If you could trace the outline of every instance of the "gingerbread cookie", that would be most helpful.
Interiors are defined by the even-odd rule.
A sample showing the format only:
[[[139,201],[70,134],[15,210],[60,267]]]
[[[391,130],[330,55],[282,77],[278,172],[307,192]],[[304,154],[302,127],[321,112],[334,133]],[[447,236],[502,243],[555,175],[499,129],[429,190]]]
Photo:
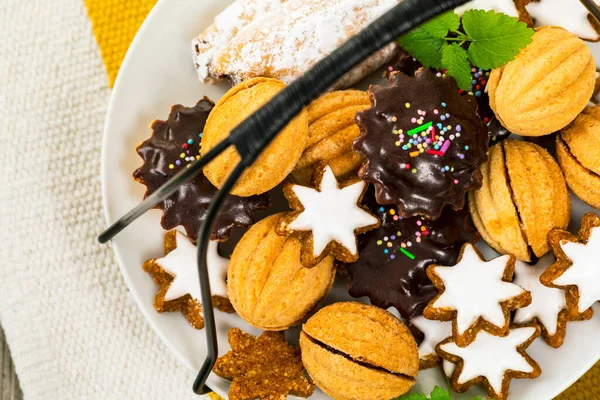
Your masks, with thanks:
[[[493,70],[488,83],[488,90],[490,98],[490,105],[502,125],[512,132],[525,136],[543,136],[562,129],[572,121],[587,105],[594,91],[596,67],[591,51],[582,40],[573,34],[559,27],[543,27],[537,29],[532,42],[518,53],[513,61],[498,69]]]
[[[275,214],[260,221],[247,231],[235,248],[229,264],[228,279],[228,293],[234,308],[246,322],[261,329],[274,331],[283,330],[300,323],[318,304],[329,293],[335,277],[334,259],[330,256],[325,258],[313,268],[305,268],[301,260],[301,243],[296,237],[284,237],[277,234],[275,228],[286,214]]]
[[[558,134],[556,140],[556,148],[557,158],[568,185],[575,194],[585,202],[595,208],[600,208],[600,150],[600,105],[588,107],[569,125]]]
[[[511,311],[531,303],[531,294],[515,284],[511,283],[514,271],[515,259],[512,255],[502,256],[486,262],[473,245],[466,243],[462,249],[457,263],[454,267],[446,266],[432,265],[427,268],[427,274],[435,286],[439,290],[439,294],[427,305],[423,313],[426,318],[443,321],[452,321],[453,338],[459,346],[466,346],[473,342],[478,332],[482,330],[501,336],[508,335]]]
[[[292,184],[285,184],[284,193],[294,211],[283,216],[276,228],[277,233],[286,236],[295,235],[303,242],[302,261],[306,267],[314,266],[330,254],[337,259],[344,262],[352,262],[358,259],[357,235],[376,228],[380,225],[380,221],[360,204],[367,189],[367,184],[357,179],[339,184],[330,166],[321,164],[317,169],[313,178],[313,188]]]
[[[245,197],[267,192],[283,181],[295,167],[304,150],[308,135],[308,122],[306,110],[302,112],[284,128],[251,166],[247,169],[231,192],[231,194]],[[235,127],[271,99],[287,85],[277,79],[256,78],[244,82],[229,90],[217,103],[207,119],[204,131],[202,152],[206,153],[227,137]],[[240,161],[239,155],[235,147],[231,146],[204,168],[204,173],[211,183],[220,188],[229,175]]]
[[[600,218],[594,213],[584,214],[580,230],[576,236],[564,230],[556,229],[550,232],[548,239],[557,260],[541,275],[540,280],[544,285],[562,289],[566,291],[567,308],[571,319],[586,319],[591,317],[593,311],[591,307],[595,302],[600,301],[600,265],[597,254],[600,244]]]
[[[355,116],[358,111],[362,111],[370,106],[370,101],[367,92],[355,90],[346,90],[326,94],[314,101],[307,107],[309,126],[307,145],[292,174],[295,181],[301,184],[309,184],[313,174],[320,162],[326,162],[332,169],[336,177],[340,179],[351,177],[360,167],[361,159],[352,149],[352,144],[360,132],[355,122]]]
[[[289,395],[303,397],[309,397],[314,391],[314,385],[307,380],[305,376],[299,348],[285,342],[285,336],[283,332],[265,332],[257,338],[241,331],[237,328],[229,329],[228,338],[232,350],[223,356],[218,358],[213,369],[215,374],[232,382],[227,397],[232,400],[273,399],[285,399]]]
[[[373,305],[386,309],[394,306],[403,318],[408,319],[422,314],[423,308],[437,295],[437,290],[426,275],[426,267],[433,263],[447,265],[453,265],[456,261],[462,245],[466,242],[476,242],[479,238],[467,212],[463,211],[455,211],[447,206],[436,221],[427,220],[420,217],[402,218],[394,206],[382,206],[376,203],[373,187],[365,195],[365,206],[383,222],[379,228],[359,236],[358,243],[359,259],[354,263],[343,265],[342,269],[350,277],[349,292],[353,297],[368,296]]]
[[[563,176],[557,163],[546,150],[535,144],[517,140],[506,140],[491,147],[489,153],[489,161],[482,166],[483,184],[481,189],[469,193],[469,207],[473,221],[483,239],[496,251],[503,254],[513,254],[521,261],[530,261],[533,255],[540,257],[548,252],[547,234],[555,227],[566,228],[569,222],[571,211],[571,202]]]
[[[342,400],[359,399],[390,399],[404,394],[414,385],[418,370],[418,353],[416,344],[408,328],[398,319],[386,311],[376,307],[352,302],[335,303],[320,310],[304,324],[300,336],[300,346],[302,350],[302,360],[310,377],[320,389],[333,398]]]
[[[445,340],[437,346],[436,350],[440,356],[457,365],[450,380],[453,390],[463,393],[476,384],[483,384],[487,389],[489,398],[503,400],[508,397],[511,379],[533,379],[539,377],[542,371],[538,364],[526,353],[527,349],[540,333],[538,326],[513,327],[505,337],[495,336],[487,332],[479,332],[473,342],[466,347],[458,346],[452,337]]]
[[[362,179],[375,185],[378,204],[395,204],[403,218],[419,215],[432,219],[439,217],[444,206],[449,205],[460,210],[464,204],[465,191],[481,187],[481,177],[479,166],[486,160],[487,144],[487,130],[477,113],[477,101],[470,96],[460,96],[454,79],[436,77],[431,71],[422,68],[413,78],[398,72],[390,74],[388,87],[372,86],[369,91],[373,105],[371,109],[358,113],[356,118],[362,134],[354,143],[354,148],[365,160],[358,174]]]
[[[429,320],[423,316],[418,316],[409,320],[409,324],[417,329],[422,337],[418,346],[419,358],[419,369],[422,370],[434,367],[440,363],[441,359],[435,351],[436,346],[444,340],[452,336],[452,323],[448,321]]]
[[[517,261],[515,265],[515,276],[513,283],[530,292],[532,297],[532,301],[530,305],[516,310],[514,316],[513,322],[516,324],[528,324],[533,323],[541,328],[542,337],[551,346],[556,348],[561,346],[564,340],[566,332],[567,315],[565,294],[563,290],[558,289],[545,286],[540,281],[540,277],[555,260],[553,254],[546,254],[534,265],[529,265],[521,261]]]
[[[559,26],[578,36],[582,39],[595,42],[600,40],[598,28],[598,22],[594,20],[585,6],[579,0],[529,0],[525,2],[525,8],[535,22],[536,26]]]
[[[200,329],[204,327],[197,261],[197,250],[195,245],[182,233],[178,231],[170,231],[165,235],[164,244],[165,257],[153,259],[144,262],[143,269],[150,274],[159,288],[154,301],[154,307],[160,313],[181,311],[195,329]],[[228,260],[219,255],[216,242],[210,242],[208,247],[207,264],[211,289],[213,306],[222,311],[230,313],[234,311],[229,301],[225,282],[228,266]]]
[[[206,120],[214,105],[209,99],[204,98],[191,108],[178,105],[173,106],[167,120],[156,120],[151,124],[152,136],[137,147],[137,152],[144,161],[143,165],[134,172],[133,178],[147,187],[145,198],[152,194],[178,172],[199,158],[202,141],[202,134]],[[198,173],[194,178],[178,187],[174,194],[156,207],[164,211],[161,222],[163,229],[169,230],[181,225],[192,240],[196,241],[200,226],[204,221],[210,204],[217,190],[202,173]],[[268,194],[243,198],[229,195],[215,221],[210,240],[224,241],[228,239],[232,228],[236,226],[245,228],[254,223],[256,211],[266,209],[270,202]]]

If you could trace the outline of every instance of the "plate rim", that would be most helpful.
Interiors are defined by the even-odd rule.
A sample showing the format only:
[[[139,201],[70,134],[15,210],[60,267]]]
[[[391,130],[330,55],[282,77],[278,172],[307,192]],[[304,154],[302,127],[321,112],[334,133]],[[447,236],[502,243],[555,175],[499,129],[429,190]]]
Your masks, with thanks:
[[[101,188],[103,211],[106,224],[110,226],[116,219],[111,218],[108,202],[108,183],[107,158],[109,142],[109,127],[115,107],[116,99],[120,90],[123,75],[118,73],[112,89],[108,104],[102,133],[101,160]],[[114,246],[110,240],[110,247],[113,252],[121,274],[124,279],[129,292],[133,298],[136,305],[146,321],[175,358],[190,371],[195,371],[195,368],[184,358],[179,353],[172,342],[163,333],[156,322],[150,316],[148,311],[142,306],[143,302],[138,291],[130,289],[135,286],[131,277],[124,266],[124,261],[118,246]],[[126,69],[130,62],[134,52],[133,50],[138,44],[142,37],[149,28],[152,20],[160,13],[160,9],[167,3],[165,0],[157,0],[157,3],[152,8],[140,26],[129,47],[118,71]]]

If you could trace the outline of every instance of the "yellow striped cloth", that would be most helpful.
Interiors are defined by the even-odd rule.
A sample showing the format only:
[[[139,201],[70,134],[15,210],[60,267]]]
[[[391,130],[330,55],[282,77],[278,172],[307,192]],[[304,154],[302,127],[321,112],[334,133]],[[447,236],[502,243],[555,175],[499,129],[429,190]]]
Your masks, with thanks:
[[[143,21],[156,2],[156,0],[85,0],[86,5],[92,24],[95,36],[101,51],[109,81],[109,86],[113,85],[122,61],[132,40]],[[600,397],[599,395],[595,394],[600,386],[600,363],[599,363],[571,387],[557,398],[557,400],[571,400],[592,399]],[[213,395],[213,400],[219,400],[219,396]]]

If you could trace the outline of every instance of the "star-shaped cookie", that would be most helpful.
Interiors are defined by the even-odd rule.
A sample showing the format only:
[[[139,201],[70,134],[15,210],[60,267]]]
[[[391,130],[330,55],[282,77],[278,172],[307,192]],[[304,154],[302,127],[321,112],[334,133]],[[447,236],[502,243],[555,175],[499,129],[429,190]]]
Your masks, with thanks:
[[[516,324],[522,324],[533,323],[537,325],[541,328],[542,336],[547,343],[553,347],[560,347],[563,343],[566,332],[567,317],[566,302],[565,294],[563,290],[546,286],[540,282],[540,277],[555,260],[553,253],[548,253],[538,260],[535,265],[530,265],[518,260],[515,265],[515,276],[513,283],[529,291],[532,297],[532,301],[530,305],[516,310],[513,321]]]
[[[536,378],[542,373],[538,364],[526,353],[526,349],[539,335],[541,330],[536,326],[513,327],[505,337],[496,336],[484,331],[478,333],[473,343],[465,347],[458,346],[451,337],[438,344],[436,350],[444,359],[456,364],[456,368],[451,376],[451,383],[454,390],[458,392],[464,392],[474,385],[482,383],[487,387],[490,398],[503,400],[507,398],[511,379],[518,378]]]
[[[596,41],[600,38],[598,31],[594,28],[591,17],[588,11],[579,0],[531,0],[525,7],[527,11],[535,21],[537,26],[560,26],[585,40]]]
[[[357,179],[339,184],[331,168],[322,163],[317,169],[313,178],[314,188],[293,184],[287,184],[284,188],[284,193],[294,211],[283,217],[276,229],[278,234],[286,236],[291,235],[297,235],[302,243],[301,259],[304,266],[311,267],[317,264],[330,253],[338,260],[348,263],[356,261],[358,257],[357,235],[376,228],[380,225],[380,220],[360,204],[367,188],[367,183]]]
[[[468,243],[463,246],[456,265],[452,267],[446,266],[432,265],[427,268],[427,275],[440,293],[425,307],[424,314],[426,318],[444,321],[452,321],[452,331],[457,344],[464,347],[471,343],[475,338],[477,333],[482,330],[501,336],[508,334],[511,310],[531,304],[531,296],[529,292],[511,282],[514,273],[515,257],[511,255],[505,255],[486,262],[472,244]]]
[[[177,230],[166,233],[164,242],[165,256],[161,258],[152,259],[145,262],[143,266],[144,270],[150,274],[159,288],[154,301],[154,307],[159,313],[166,312],[182,311],[192,326],[197,329],[201,329],[205,326],[202,313],[201,294],[197,266],[196,247],[187,236]],[[217,242],[210,241],[207,256],[207,264],[211,289],[213,306],[222,311],[230,313],[234,311],[227,295],[226,279],[228,266],[228,260],[218,255]]]
[[[600,219],[595,213],[589,213],[583,216],[582,224],[577,236],[560,229],[555,229],[550,232],[548,239],[557,260],[541,275],[540,280],[544,285],[562,289],[566,291],[567,309],[569,313],[569,319],[586,319],[591,317],[592,312],[591,306],[600,299]]]
[[[440,363],[440,358],[435,351],[437,344],[452,336],[452,324],[448,321],[429,320],[423,316],[418,316],[410,319],[409,324],[414,326],[416,328],[423,334],[423,341],[418,345],[419,359],[419,369],[422,370],[434,367],[436,365]]]
[[[281,400],[286,399],[288,394],[301,397],[309,397],[313,392],[315,387],[307,379],[304,374],[304,367],[301,360],[300,349],[285,342],[285,336],[283,332],[265,332],[258,338],[243,332],[237,328],[229,329],[228,338],[232,350],[223,356],[218,358],[212,372],[232,382],[228,395],[230,400],[243,400],[264,399]]]

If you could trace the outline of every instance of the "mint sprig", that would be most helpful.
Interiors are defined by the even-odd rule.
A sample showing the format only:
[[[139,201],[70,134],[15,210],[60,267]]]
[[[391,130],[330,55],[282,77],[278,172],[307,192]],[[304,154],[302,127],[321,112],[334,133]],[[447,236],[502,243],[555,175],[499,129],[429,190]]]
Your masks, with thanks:
[[[456,79],[459,87],[464,90],[469,90],[472,81],[471,72],[471,65],[487,70],[498,68],[513,60],[520,50],[530,44],[535,31],[516,18],[495,11],[469,10],[463,16],[461,29],[461,19],[453,12],[446,13],[431,20],[403,36],[399,40],[400,45],[427,68],[446,69],[448,74]]]
[[[442,388],[436,385],[428,397],[428,396],[422,393],[413,393],[401,396],[391,400],[453,400],[452,397],[451,392]],[[481,396],[478,396],[471,399],[472,400],[482,400]]]

